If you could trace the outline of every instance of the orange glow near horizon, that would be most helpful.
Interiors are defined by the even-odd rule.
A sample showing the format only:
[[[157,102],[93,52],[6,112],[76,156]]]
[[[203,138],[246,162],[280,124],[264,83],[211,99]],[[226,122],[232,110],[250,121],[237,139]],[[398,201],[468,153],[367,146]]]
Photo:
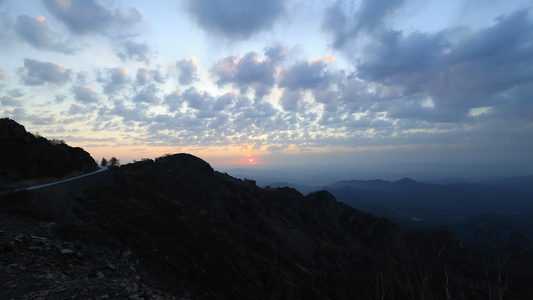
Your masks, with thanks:
[[[171,147],[163,147],[140,145],[90,145],[78,144],[80,145],[69,144],[75,147],[81,147],[86,151],[99,163],[104,156],[107,159],[114,157],[120,160],[121,164],[125,164],[140,160],[144,158],[153,159],[169,154],[188,153],[198,157],[204,160],[213,166],[218,166],[222,167],[226,166],[245,165],[255,165],[264,164],[259,162],[258,156],[268,155],[267,151],[254,151],[254,156],[252,157],[249,149],[240,147],[235,147],[219,149],[215,148],[206,148],[198,149],[186,147],[181,148]]]

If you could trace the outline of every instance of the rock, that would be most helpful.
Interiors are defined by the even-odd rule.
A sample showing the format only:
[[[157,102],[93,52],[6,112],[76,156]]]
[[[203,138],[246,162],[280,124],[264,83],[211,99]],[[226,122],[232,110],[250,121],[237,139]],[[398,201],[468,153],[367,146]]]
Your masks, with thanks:
[[[66,288],[62,285],[59,286],[54,289],[54,293],[60,293],[66,290]]]
[[[62,254],[64,254],[69,255],[74,253],[74,251],[69,249],[65,249],[67,248],[63,249],[59,252]]]
[[[50,291],[48,290],[43,290],[45,291],[41,291],[38,296],[39,297],[45,299],[45,297],[49,295]]]
[[[126,295],[130,295],[132,292],[132,288],[129,286],[127,286],[124,290],[124,291]]]

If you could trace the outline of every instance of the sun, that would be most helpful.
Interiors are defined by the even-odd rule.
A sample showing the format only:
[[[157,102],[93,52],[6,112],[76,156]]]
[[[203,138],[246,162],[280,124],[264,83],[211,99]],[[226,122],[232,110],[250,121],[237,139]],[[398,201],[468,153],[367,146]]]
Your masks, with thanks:
[[[251,165],[256,165],[258,162],[256,158],[250,155],[247,155],[245,159],[243,161],[244,164]]]

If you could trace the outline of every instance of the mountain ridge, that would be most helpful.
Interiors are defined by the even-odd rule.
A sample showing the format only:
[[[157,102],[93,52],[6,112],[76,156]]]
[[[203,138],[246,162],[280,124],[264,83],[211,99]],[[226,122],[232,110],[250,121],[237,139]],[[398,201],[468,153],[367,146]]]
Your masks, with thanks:
[[[68,146],[64,141],[58,140],[49,140],[43,137],[36,136],[26,131],[25,127],[8,118],[0,118],[0,125],[0,176],[0,190],[12,189],[31,185],[42,184],[94,171],[98,169],[98,165],[88,152],[81,148]]]
[[[486,297],[488,289],[497,289],[499,282],[483,277],[480,248],[465,248],[445,229],[405,231],[387,219],[375,216],[339,202],[333,194],[324,190],[305,195],[292,188],[259,187],[253,179],[239,179],[214,170],[207,162],[191,154],[180,153],[111,168],[105,172],[40,189],[0,196],[0,215],[18,225],[0,223],[0,278],[10,284],[0,287],[0,296],[7,298],[33,298],[43,295],[58,298],[83,297],[161,299],[407,299],[418,298],[433,299]],[[513,269],[513,289],[506,292],[510,297],[526,297],[532,294],[527,288],[530,272],[526,261],[504,267]],[[407,178],[391,184],[402,187],[423,186]],[[502,270],[489,263],[490,272]],[[79,282],[88,285],[91,289],[80,289]],[[112,279],[109,284],[102,284],[103,277]]]

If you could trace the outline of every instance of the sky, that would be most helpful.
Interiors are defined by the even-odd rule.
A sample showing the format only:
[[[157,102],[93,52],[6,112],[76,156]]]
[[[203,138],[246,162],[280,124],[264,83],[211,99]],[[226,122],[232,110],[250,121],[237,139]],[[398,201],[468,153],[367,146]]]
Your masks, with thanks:
[[[28,131],[50,138],[65,140],[71,146],[83,147],[98,161],[103,157],[116,156],[122,163],[174,153],[185,152],[201,157],[215,167],[297,167],[359,168],[401,171],[467,173],[490,176],[532,174],[533,161],[533,9],[530,1],[510,0],[367,0],[359,1],[269,0],[259,1],[237,0],[126,1],[90,0],[53,0],[31,1],[0,0],[0,116],[10,118],[24,125]]]

